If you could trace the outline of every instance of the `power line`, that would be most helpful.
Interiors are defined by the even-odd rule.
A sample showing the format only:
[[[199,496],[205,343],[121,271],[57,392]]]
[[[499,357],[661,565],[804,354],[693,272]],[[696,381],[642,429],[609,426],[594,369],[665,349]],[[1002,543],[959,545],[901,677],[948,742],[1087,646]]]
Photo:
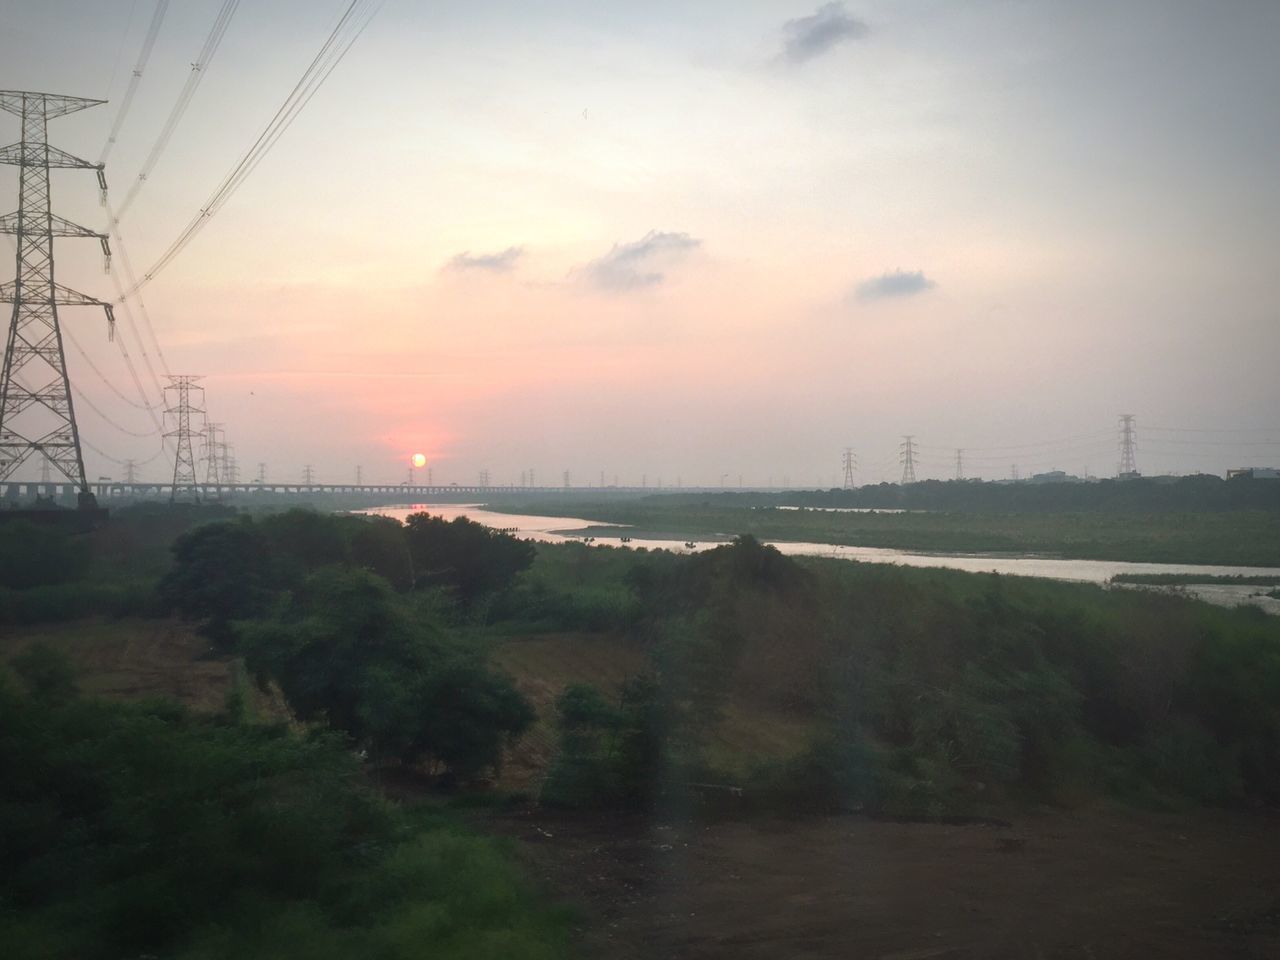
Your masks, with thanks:
[[[124,200],[112,218],[113,228],[136,198],[154,169],[188,108],[195,93],[222,41],[241,0],[224,0],[183,86]]]
[[[99,165],[103,165],[116,142],[121,128],[131,108],[135,95],[152,52],[169,4],[169,0],[158,0],[136,64],[128,86],[119,107],[107,138],[98,160]]]
[[[338,22],[291,92],[253,144],[220,183],[204,205],[147,272],[122,295],[122,299],[131,296],[148,283],[175,259],[244,182],[314,96],[379,11],[383,0],[352,0]]]
[[[121,425],[92,402],[86,394],[73,384],[71,389],[79,399],[105,422],[120,432],[129,436],[140,438],[148,438],[156,435],[157,431],[137,432],[129,429]]]
[[[64,339],[69,340],[86,364],[100,379],[107,388],[121,401],[139,410],[144,410],[148,409],[146,405],[138,403],[128,397],[106,377],[73,335],[70,329],[65,329],[63,333]]]

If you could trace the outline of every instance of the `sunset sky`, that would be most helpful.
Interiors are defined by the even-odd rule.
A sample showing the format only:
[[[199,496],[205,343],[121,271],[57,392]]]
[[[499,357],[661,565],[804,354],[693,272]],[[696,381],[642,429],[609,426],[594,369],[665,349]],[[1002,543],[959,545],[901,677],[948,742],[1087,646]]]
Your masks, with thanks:
[[[1280,463],[1280,286],[1280,109],[1280,2],[1222,2],[818,2],[545,0],[540,2],[390,0],[272,153],[192,244],[142,292],[171,373],[205,374],[210,418],[224,423],[244,475],[296,481],[309,463],[320,481],[403,480],[411,453],[426,453],[437,481],[509,483],[531,468],[541,483],[636,483],[829,485],[838,481],[842,448],[857,450],[863,483],[896,478],[899,435],[915,434],[922,449],[918,476],[951,476],[961,446],[969,475],[1007,477],[1011,469],[1115,473],[1117,413],[1137,414],[1143,473]],[[182,123],[121,228],[138,273],[168,246],[266,124],[321,44],[347,0],[243,2]],[[151,16],[152,0],[0,0],[0,87],[110,98],[113,103],[51,123],[51,141],[91,160],[100,153]],[[128,191],[208,32],[221,0],[173,2],[106,170],[116,198]],[[136,396],[122,359],[93,310],[64,310],[62,321],[118,390]],[[154,428],[68,349],[74,382],[109,419],[138,434]],[[112,291],[89,242],[59,241],[59,280],[105,299]],[[126,435],[80,404],[83,437],[110,458],[148,459],[160,441]],[[56,174],[55,209],[84,224],[103,225],[91,174]],[[0,207],[16,207],[16,173],[2,168]],[[112,460],[87,449],[90,476],[120,474]],[[17,118],[0,114],[0,142],[18,140]],[[122,318],[122,336],[150,386],[134,336]],[[163,455],[140,470],[157,479],[173,468]]]

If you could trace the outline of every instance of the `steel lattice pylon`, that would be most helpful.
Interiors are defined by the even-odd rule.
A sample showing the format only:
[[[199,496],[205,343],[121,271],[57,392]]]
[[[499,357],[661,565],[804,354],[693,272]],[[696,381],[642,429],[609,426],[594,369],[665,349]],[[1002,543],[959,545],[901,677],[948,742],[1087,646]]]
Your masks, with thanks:
[[[0,162],[20,167],[19,211],[0,217],[0,232],[17,235],[16,273],[13,282],[0,284],[0,301],[13,303],[0,386],[0,481],[8,478],[28,459],[41,452],[56,471],[78,486],[82,507],[95,505],[87,485],[58,318],[58,305],[93,305],[105,308],[110,334],[115,328],[111,305],[57,284],[54,275],[53,241],[55,237],[91,237],[100,240],[104,255],[109,255],[107,236],[56,216],[51,212],[49,176],[50,168],[95,169],[104,198],[106,187],[102,166],[78,158],[47,143],[47,121],[106,101],[20,91],[0,91],[0,108],[21,118],[21,141],[0,148]]]
[[[196,502],[200,500],[197,480],[195,459],[192,445],[191,414],[204,415],[203,406],[192,406],[192,393],[203,393],[203,389],[196,384],[202,377],[189,375],[170,375],[166,391],[176,393],[176,403],[164,411],[174,419],[174,429],[166,433],[166,437],[176,437],[175,465],[171,493],[171,503],[181,496],[187,496]]]

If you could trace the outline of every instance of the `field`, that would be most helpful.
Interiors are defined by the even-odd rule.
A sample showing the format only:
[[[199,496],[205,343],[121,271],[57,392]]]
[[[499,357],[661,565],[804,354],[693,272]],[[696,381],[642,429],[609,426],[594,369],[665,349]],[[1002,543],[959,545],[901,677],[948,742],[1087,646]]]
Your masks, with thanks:
[[[1144,814],[1092,810],[1023,814],[1007,827],[880,822],[849,816],[799,820],[731,820],[684,828],[675,823],[613,816],[587,820],[531,811],[486,822],[521,839],[529,868],[568,900],[585,905],[581,934],[587,954],[617,960],[712,960],[794,958],[809,960],[1024,960],[1080,958],[1095,960],[1200,960],[1219,957],[1258,960],[1280,956],[1280,846],[1273,819],[1237,814]]]
[[[511,836],[531,878],[574,911],[582,955],[634,960],[776,957],[990,960],[1045,957],[1137,958],[1268,957],[1280,956],[1280,839],[1268,815],[1208,810],[1151,812],[1099,804],[1072,810],[1009,808],[998,823],[956,824],[882,821],[853,815],[803,818],[728,817],[690,822],[655,814],[559,812],[524,804],[504,812],[474,815],[479,829]],[[0,660],[7,660],[35,640],[44,640],[74,658],[86,689],[114,699],[170,695],[201,710],[217,710],[233,685],[234,659],[207,656],[205,642],[175,621],[131,619],[24,628],[0,640]],[[555,750],[549,705],[568,682],[589,682],[608,690],[644,664],[633,644],[604,633],[516,636],[500,642],[495,659],[535,703],[542,719],[504,763],[503,787],[525,793],[534,790]],[[794,750],[805,732],[744,702],[731,704],[711,746],[728,757]]]
[[[678,498],[653,497],[620,503],[580,502],[493,507],[513,513],[547,513],[632,525],[637,542],[647,537],[683,539],[693,536],[750,534],[762,539],[840,544],[924,552],[1029,554],[1095,560],[1280,567],[1280,512],[1249,510],[1225,512],[1147,513],[1033,513],[951,512],[863,513],[784,509],[681,502]]]
[[[217,784],[233,831],[241,744],[284,771],[296,763],[357,805],[360,792],[391,800],[379,830],[422,829],[485,869],[466,895],[468,935],[486,936],[489,890],[514,889],[521,940],[541,960],[571,918],[582,956],[630,958],[794,957],[955,958],[1280,956],[1280,836],[1275,832],[1280,622],[1253,608],[1226,610],[1163,592],[785,556],[749,538],[695,555],[526,543],[459,526],[417,528],[457,537],[451,565],[399,551],[401,527],[353,518],[287,515],[200,528],[172,560],[194,598],[224,618],[164,616],[151,568],[120,572],[129,603],[104,594],[96,616],[79,616],[54,602],[78,593],[78,581],[14,586],[0,649],[12,716],[24,716],[14,686],[45,676],[46,699],[27,701],[34,770],[75,771],[38,759],[86,749],[83,735],[40,740],[47,723],[104,721],[102,737],[140,777],[138,798],[187,787],[149,763],[152,739]],[[360,709],[325,734],[340,714],[307,701],[313,663],[339,665],[319,680],[362,696],[368,682],[418,682],[449,665],[449,688],[417,700],[471,708],[515,690],[532,718],[486,762],[443,773],[439,761],[377,751]],[[365,672],[360,658],[401,649],[405,637],[423,637],[425,657]],[[48,648],[70,660],[85,698],[63,703]],[[349,891],[384,882],[374,873],[343,874],[344,827],[325,842]],[[472,592],[404,576],[411,569],[475,578]],[[227,608],[271,577],[279,593],[239,613]],[[151,816],[128,820],[139,850],[150,849]],[[251,535],[275,561],[237,564]],[[262,671],[299,643],[321,654]],[[292,898],[327,898],[298,869]],[[174,707],[127,705],[160,698],[182,702],[198,719],[183,722]],[[300,806],[289,821],[309,837],[316,814]],[[53,914],[42,915],[36,945],[61,929]],[[489,587],[495,561],[513,560],[506,583]],[[237,936],[256,937],[257,921],[236,913]],[[473,651],[495,670],[482,676],[458,651]],[[14,579],[31,570],[30,551],[13,555]],[[322,916],[307,921],[314,943],[330,936]],[[59,573],[57,543],[48,544],[46,570]],[[438,714],[402,722],[429,733]],[[470,684],[475,700],[449,700]]]

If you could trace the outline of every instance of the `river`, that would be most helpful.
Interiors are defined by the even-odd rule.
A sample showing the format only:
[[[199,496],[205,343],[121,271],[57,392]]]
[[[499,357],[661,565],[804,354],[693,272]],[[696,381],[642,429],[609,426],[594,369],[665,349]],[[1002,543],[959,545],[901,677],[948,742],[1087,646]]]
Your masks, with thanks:
[[[985,572],[1101,584],[1120,574],[1173,574],[1212,577],[1280,576],[1280,571],[1272,568],[1067,559],[1022,555],[916,553],[891,549],[789,541],[767,541],[785,555],[824,557],[916,567],[947,568],[971,572]],[[564,516],[535,516],[494,512],[472,504],[419,504],[373,508],[360,512],[402,519],[415,512],[425,512],[451,519],[462,515],[482,524],[507,531],[521,537],[547,542],[582,541],[583,535],[574,531],[589,530],[595,544],[621,546],[630,532],[626,526]],[[1178,588],[1211,602],[1231,606],[1246,602],[1256,604],[1271,614],[1280,614],[1280,601],[1266,596],[1271,587],[1207,584]],[[691,536],[688,540],[639,537],[627,545],[685,553],[711,548],[725,542],[725,538]],[[605,533],[612,528],[617,534]]]

